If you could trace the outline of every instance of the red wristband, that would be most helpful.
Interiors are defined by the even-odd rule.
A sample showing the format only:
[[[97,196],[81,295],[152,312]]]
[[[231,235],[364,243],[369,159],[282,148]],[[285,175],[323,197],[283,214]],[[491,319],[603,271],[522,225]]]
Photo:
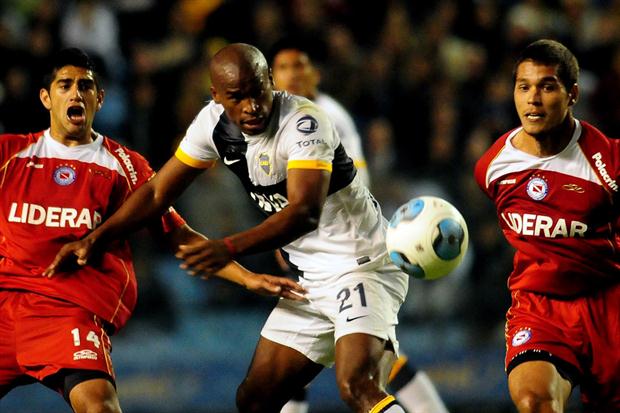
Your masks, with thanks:
[[[225,246],[231,257],[235,255],[237,252],[237,250],[232,242],[230,238],[226,237],[222,239]]]

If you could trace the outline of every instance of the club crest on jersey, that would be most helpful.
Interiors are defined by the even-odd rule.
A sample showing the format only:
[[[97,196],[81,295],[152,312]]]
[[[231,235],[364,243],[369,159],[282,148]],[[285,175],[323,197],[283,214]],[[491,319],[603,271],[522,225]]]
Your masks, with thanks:
[[[266,173],[264,174],[270,175],[271,171],[271,164],[269,155],[267,153],[263,152],[258,156],[258,160],[260,168]]]
[[[515,347],[519,346],[524,344],[530,340],[532,336],[532,331],[528,328],[524,328],[520,330],[513,336],[512,341],[512,346]]]
[[[314,132],[318,129],[318,121],[310,115],[307,115],[302,117],[297,121],[296,126],[297,130],[305,134],[310,134]]]
[[[531,179],[527,184],[526,189],[527,194],[534,200],[539,201],[545,198],[549,190],[547,182],[544,178],[536,176]]]
[[[67,186],[75,182],[77,173],[74,168],[68,165],[61,165],[54,170],[53,177],[54,181],[59,185],[63,186]]]

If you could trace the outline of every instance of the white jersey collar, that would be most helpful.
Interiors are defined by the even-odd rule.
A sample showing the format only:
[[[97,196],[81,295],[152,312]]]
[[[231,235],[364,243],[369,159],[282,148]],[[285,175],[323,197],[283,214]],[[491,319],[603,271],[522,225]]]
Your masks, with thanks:
[[[49,127],[44,133],[44,138],[47,144],[60,150],[71,151],[95,150],[101,147],[103,140],[103,136],[97,132],[93,131],[91,132],[96,136],[92,143],[85,144],[72,146],[68,146],[63,144],[55,139],[51,135]]]

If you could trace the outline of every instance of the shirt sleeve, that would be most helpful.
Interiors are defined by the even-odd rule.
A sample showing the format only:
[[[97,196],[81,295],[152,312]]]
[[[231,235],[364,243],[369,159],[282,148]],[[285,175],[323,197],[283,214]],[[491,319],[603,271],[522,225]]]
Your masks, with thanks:
[[[174,155],[182,162],[192,167],[203,169],[211,167],[219,157],[218,153],[213,142],[213,131],[219,120],[220,113],[218,114],[214,105],[211,103],[202,109],[188,128]]]
[[[286,152],[285,156],[288,160],[287,169],[319,169],[331,171],[336,148],[340,143],[332,123],[324,112],[315,106],[313,107],[308,106],[294,114],[284,126],[282,133],[283,143],[282,147]]]
[[[169,233],[174,229],[182,226],[186,224],[186,222],[176,210],[171,206],[162,216],[161,220],[162,228],[163,233]]]

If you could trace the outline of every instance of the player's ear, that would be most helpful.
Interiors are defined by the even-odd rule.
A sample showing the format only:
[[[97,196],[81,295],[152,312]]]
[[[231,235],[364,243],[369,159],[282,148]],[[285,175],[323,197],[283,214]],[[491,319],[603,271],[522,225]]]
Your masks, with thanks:
[[[572,106],[577,102],[579,94],[579,89],[577,84],[574,84],[571,89],[569,93],[569,106]]]
[[[104,89],[99,89],[97,93],[97,111],[99,111],[100,110],[102,106],[104,101],[105,93]]]
[[[51,100],[48,89],[42,88],[40,90],[40,99],[43,105],[48,111],[51,110]]]
[[[319,70],[314,66],[312,66],[312,76],[313,86],[316,87],[320,84],[321,79],[321,75]]]
[[[213,100],[217,103],[221,103],[219,99],[218,93],[217,93],[216,89],[212,86],[211,85],[210,89]]]

